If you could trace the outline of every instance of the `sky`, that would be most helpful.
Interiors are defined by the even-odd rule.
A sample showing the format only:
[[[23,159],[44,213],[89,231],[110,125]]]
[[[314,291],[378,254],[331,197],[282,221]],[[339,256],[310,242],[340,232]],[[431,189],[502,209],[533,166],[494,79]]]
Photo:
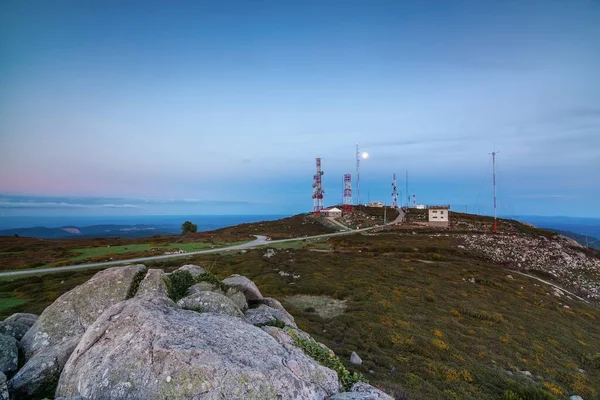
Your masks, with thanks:
[[[546,1],[261,1],[31,1],[7,0],[0,2],[0,216],[31,215],[290,214],[310,210],[315,157],[323,157],[325,205],[341,204],[344,172],[356,176],[355,144],[371,156],[361,162],[360,200],[391,202],[392,173],[398,174],[398,189],[406,199],[405,174],[409,175],[409,193],[415,193],[418,204],[450,204],[454,210],[492,214],[493,206],[491,151],[497,151],[498,214],[505,215],[557,215],[600,218],[600,0]]]

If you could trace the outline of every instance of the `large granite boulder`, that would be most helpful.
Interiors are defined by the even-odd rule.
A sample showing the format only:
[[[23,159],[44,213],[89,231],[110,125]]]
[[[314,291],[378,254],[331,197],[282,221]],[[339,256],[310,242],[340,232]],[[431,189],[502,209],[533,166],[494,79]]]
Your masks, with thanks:
[[[178,301],[177,304],[182,308],[199,312],[209,312],[228,315],[236,317],[241,317],[244,315],[232,300],[222,294],[216,292],[204,291],[186,297]]]
[[[12,336],[17,340],[21,340],[22,338],[35,322],[37,320],[38,316],[34,314],[26,313],[15,313],[0,323],[0,334]]]
[[[221,314],[195,312],[181,309],[163,296],[134,298],[117,304],[106,310],[85,333],[63,369],[55,397],[78,395],[93,399],[140,399],[159,398],[182,399],[244,399],[249,398],[324,399],[339,391],[338,375],[332,370],[318,364],[296,347],[286,348],[261,329],[247,323],[243,319]]]
[[[62,368],[87,328],[107,309],[132,295],[146,269],[145,265],[130,265],[132,266],[110,268],[97,273],[88,281],[64,294],[48,307],[44,311],[20,341],[20,346],[25,357],[26,363],[10,381],[9,388],[22,396],[33,396],[52,385],[58,378]]]
[[[245,277],[240,275],[235,274],[221,281],[225,284],[231,287],[233,287],[244,293],[245,296],[248,301],[262,301],[263,297],[258,288],[251,280]]]
[[[203,281],[193,285],[189,288],[187,293],[190,295],[201,293],[201,292],[212,291],[222,294],[224,294],[220,287],[220,286],[210,282]]]
[[[258,308],[249,309],[246,313],[245,317],[248,322],[254,325],[263,325],[274,324],[278,320],[282,322],[286,325],[292,327],[297,328],[297,327],[294,321],[289,319],[286,314],[281,311],[262,304],[257,307]]]
[[[0,334],[0,372],[6,373],[16,371],[18,366],[18,353],[17,340],[13,337],[8,335]]]
[[[359,382],[353,385],[350,392],[339,393],[335,395],[328,398],[328,400],[394,400],[393,398],[382,391],[364,382]]]
[[[166,284],[164,280],[165,275],[164,271],[157,269],[149,269],[146,275],[140,284],[136,294],[134,295],[137,297],[146,296],[148,295],[153,296],[157,294],[161,294],[167,296],[167,288]]]
[[[243,311],[247,310],[248,306],[248,303],[244,293],[235,288],[231,287],[232,288],[229,288],[225,294],[228,297],[234,302],[239,309]]]

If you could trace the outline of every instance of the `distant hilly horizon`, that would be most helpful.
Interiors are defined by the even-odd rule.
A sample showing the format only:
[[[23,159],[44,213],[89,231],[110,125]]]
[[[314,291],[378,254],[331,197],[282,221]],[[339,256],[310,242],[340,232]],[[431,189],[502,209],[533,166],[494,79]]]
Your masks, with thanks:
[[[0,236],[13,236],[41,238],[65,238],[122,237],[126,238],[151,236],[158,234],[178,234],[182,223],[187,220],[197,224],[199,231],[207,231],[244,223],[280,219],[289,215],[149,215],[147,216],[45,216],[4,217],[0,218]],[[501,216],[501,218],[514,219],[532,224],[538,227],[564,232],[570,232],[583,237],[588,236],[596,239],[600,238],[600,218],[588,218],[557,216]]]

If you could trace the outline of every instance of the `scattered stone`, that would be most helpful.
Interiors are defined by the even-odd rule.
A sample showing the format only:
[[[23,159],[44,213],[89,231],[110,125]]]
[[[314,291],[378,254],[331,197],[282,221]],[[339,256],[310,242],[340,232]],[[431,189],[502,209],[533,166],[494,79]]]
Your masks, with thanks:
[[[351,354],[350,358],[350,362],[353,364],[357,365],[361,365],[362,364],[362,360],[358,355],[357,353],[353,351]]]
[[[532,373],[529,371],[519,371],[521,374],[527,377],[532,377]]]
[[[284,313],[280,310],[272,308],[263,304],[262,304],[255,308],[250,309],[246,312],[245,319],[248,323],[255,325],[262,325],[266,324],[273,323],[277,320],[282,321],[285,325],[297,328],[295,322],[287,317],[286,313]]]
[[[335,395],[328,398],[328,400],[393,400],[393,398],[382,391],[364,382],[359,382],[353,385],[350,392],[339,393]]]
[[[0,323],[0,334],[3,334],[14,337],[17,340],[21,340],[25,334],[35,322],[37,320],[38,316],[34,314],[26,313],[15,313]]]
[[[274,249],[269,248],[263,255],[264,258],[269,258],[273,257],[276,253]]]
[[[115,267],[100,271],[84,284],[78,286],[61,296],[42,313],[31,328],[23,337],[20,344],[26,363],[10,381],[9,385],[14,392],[23,397],[36,397],[36,393],[40,390],[44,390],[59,378],[60,373],[71,353],[88,327],[109,307],[126,299],[134,279],[146,270],[145,265],[132,265],[124,267]]]
[[[199,266],[191,264],[187,264],[179,268],[175,271],[173,272],[182,271],[186,271],[190,273],[194,278],[205,273],[206,273],[205,269]]]
[[[235,274],[221,281],[225,284],[229,286],[237,289],[244,293],[245,296],[248,301],[259,301],[263,299],[263,297],[256,285],[249,279],[244,276]]]
[[[7,373],[16,371],[18,366],[18,351],[17,340],[13,337],[8,335],[0,334],[0,372]]]
[[[513,375],[514,377],[514,373],[511,371],[506,371],[507,374],[512,377]]]
[[[206,312],[229,315],[235,317],[242,317],[243,314],[231,299],[219,293],[207,291],[202,292],[191,295],[180,300],[176,303],[182,308],[199,312]]]
[[[509,279],[513,280],[514,279],[512,275],[506,275],[506,278]]]
[[[585,370],[580,368],[579,370],[578,368],[578,372],[584,374],[582,373],[586,373],[586,371]]]
[[[375,371],[373,370],[369,370],[369,374],[374,375],[375,373]]]
[[[584,400],[581,396],[575,395],[571,395],[573,396],[570,396],[569,400]]]
[[[571,308],[567,305],[564,305],[563,308],[567,309]]]
[[[291,275],[291,274],[284,271],[279,271],[279,275],[283,277],[286,277]]]
[[[162,297],[143,297],[116,304],[99,317],[86,332],[63,370],[56,392],[56,397],[77,395],[96,398],[126,398],[122,385],[125,376],[131,388],[135,388],[134,398],[155,398],[157,394],[169,394],[168,398],[192,398],[196,396],[218,399],[274,398],[289,399],[324,399],[338,392],[340,386],[335,371],[322,366],[306,355],[298,348],[286,349],[263,330],[247,323],[242,319],[220,314],[194,312],[176,308],[171,301]]]

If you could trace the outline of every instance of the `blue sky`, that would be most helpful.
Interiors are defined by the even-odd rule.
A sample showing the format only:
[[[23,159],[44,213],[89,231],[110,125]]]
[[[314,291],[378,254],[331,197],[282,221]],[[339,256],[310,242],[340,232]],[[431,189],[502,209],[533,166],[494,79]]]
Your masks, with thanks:
[[[356,142],[372,156],[361,164],[361,200],[391,201],[391,175],[397,172],[399,188],[404,191],[404,171],[409,170],[409,191],[416,193],[418,203],[447,203],[460,210],[492,212],[490,151],[497,149],[499,213],[514,215],[558,215],[599,217],[600,169],[600,1],[305,1],[144,2],[10,1],[0,2],[0,215],[127,214],[293,213],[310,210],[314,156],[323,156],[325,205],[342,202],[342,173],[355,173],[354,154]]]

